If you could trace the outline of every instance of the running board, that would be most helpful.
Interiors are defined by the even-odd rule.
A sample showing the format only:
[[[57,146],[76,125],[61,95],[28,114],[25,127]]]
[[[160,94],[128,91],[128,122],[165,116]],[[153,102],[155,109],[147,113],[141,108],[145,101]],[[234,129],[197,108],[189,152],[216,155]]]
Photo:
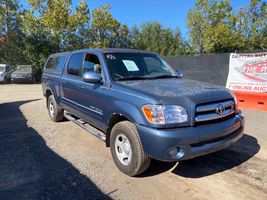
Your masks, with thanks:
[[[83,119],[76,118],[76,117],[69,114],[65,114],[64,117],[70,121],[74,122],[77,125],[85,130],[89,133],[93,135],[99,139],[103,141],[106,141],[106,137],[104,133],[87,123],[82,120]]]

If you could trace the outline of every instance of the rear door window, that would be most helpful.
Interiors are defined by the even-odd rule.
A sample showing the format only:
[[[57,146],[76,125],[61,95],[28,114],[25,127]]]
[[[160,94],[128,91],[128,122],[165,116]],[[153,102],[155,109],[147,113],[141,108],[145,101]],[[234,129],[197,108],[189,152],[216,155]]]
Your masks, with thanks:
[[[62,72],[66,61],[66,56],[62,56],[58,57],[55,59],[56,71],[58,72]]]
[[[83,53],[76,53],[78,54],[73,54],[70,59],[67,67],[67,73],[71,75],[78,76],[80,77],[81,75],[82,67],[83,63],[84,55]]]

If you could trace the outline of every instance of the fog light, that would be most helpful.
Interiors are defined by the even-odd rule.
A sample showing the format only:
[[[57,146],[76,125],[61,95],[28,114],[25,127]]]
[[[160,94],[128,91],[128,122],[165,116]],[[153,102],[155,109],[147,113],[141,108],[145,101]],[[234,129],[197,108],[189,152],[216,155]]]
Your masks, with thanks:
[[[174,156],[179,152],[179,148],[175,147],[172,147],[168,149],[168,153],[170,156]]]

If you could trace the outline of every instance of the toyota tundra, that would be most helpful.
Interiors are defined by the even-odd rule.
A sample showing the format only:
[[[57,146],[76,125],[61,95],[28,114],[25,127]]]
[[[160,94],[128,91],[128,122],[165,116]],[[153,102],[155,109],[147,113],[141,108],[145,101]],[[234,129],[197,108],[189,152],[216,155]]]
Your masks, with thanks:
[[[114,161],[119,170],[130,176],[135,176],[145,171],[150,164],[151,158],[163,161],[179,161],[189,159],[214,152],[228,147],[242,137],[244,126],[244,116],[238,108],[235,97],[231,91],[223,87],[212,85],[207,83],[184,79],[181,73],[176,71],[157,54],[139,50],[119,49],[86,49],[54,54],[49,56],[44,67],[42,78],[43,93],[46,98],[46,104],[50,118],[54,121],[60,121],[65,117],[87,131],[105,142],[110,149]]]

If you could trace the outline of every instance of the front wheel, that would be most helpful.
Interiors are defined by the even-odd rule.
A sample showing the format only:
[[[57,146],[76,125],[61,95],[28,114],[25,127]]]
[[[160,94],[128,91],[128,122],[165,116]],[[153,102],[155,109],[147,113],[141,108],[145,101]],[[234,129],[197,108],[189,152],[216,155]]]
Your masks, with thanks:
[[[144,153],[142,145],[140,140],[139,135],[134,124],[128,121],[123,121],[118,123],[112,128],[110,138],[110,143],[111,153],[114,161],[119,170],[126,174],[130,176],[135,176],[145,171],[149,167],[150,163],[150,158]]]

